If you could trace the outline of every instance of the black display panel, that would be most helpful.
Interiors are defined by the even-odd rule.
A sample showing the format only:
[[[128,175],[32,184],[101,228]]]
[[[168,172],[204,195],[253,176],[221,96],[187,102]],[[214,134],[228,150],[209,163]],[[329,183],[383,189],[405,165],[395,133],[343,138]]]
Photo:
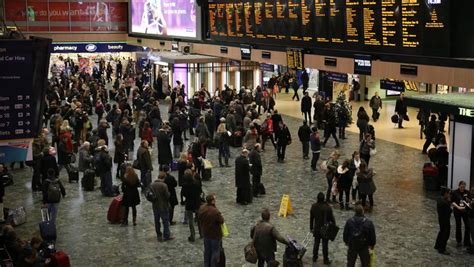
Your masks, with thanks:
[[[447,0],[295,0],[248,0],[244,1],[234,0],[216,0],[209,3],[209,23],[211,40],[227,42],[236,42],[250,44],[260,43],[290,47],[324,48],[359,51],[369,51],[373,53],[404,54],[435,56],[450,56],[450,8],[452,4]]]
[[[371,75],[372,65],[372,59],[370,55],[355,55],[354,60],[354,74]]]

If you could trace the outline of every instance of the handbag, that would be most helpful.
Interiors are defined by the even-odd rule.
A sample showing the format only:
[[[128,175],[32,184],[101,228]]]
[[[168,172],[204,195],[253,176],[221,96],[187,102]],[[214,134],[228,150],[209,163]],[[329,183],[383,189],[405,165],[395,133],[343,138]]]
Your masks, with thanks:
[[[322,171],[327,171],[328,170],[327,165],[327,160],[326,160],[322,162],[321,161],[320,168]]]
[[[258,259],[258,257],[256,249],[254,244],[256,232],[256,230],[254,227],[254,234],[251,242],[248,243],[244,248],[244,252],[246,261],[253,264],[257,263]]]
[[[370,260],[370,265],[368,266],[373,267],[377,266],[375,264],[376,255],[375,254],[375,250],[371,249],[373,250],[369,250]]]
[[[220,225],[222,234],[223,237],[227,237],[229,234],[228,228],[225,222],[224,223]]]
[[[140,169],[140,165],[138,159],[135,159],[132,164],[132,167],[135,169]]]
[[[202,161],[204,169],[212,169],[213,167],[213,166],[210,160],[204,159]]]
[[[370,155],[371,156],[375,156],[377,153],[377,149],[375,148],[370,148],[370,153],[369,151]]]
[[[336,237],[339,230],[339,227],[332,222],[328,221],[327,220],[327,210],[324,215],[324,219],[325,223],[324,224],[321,228],[320,230],[320,234],[322,238],[334,241]]]

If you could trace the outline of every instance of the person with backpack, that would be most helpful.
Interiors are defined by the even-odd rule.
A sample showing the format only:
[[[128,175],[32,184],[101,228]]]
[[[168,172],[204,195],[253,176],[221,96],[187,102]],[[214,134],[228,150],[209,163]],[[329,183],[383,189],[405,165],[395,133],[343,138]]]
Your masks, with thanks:
[[[358,205],[355,208],[355,216],[347,220],[344,229],[343,233],[343,237],[344,243],[348,246],[347,259],[347,267],[354,267],[358,256],[360,257],[362,267],[370,267],[370,256],[369,249],[373,250],[376,243],[376,237],[375,228],[371,220],[370,220],[364,216],[364,211],[362,206]]]
[[[61,195],[63,198],[67,195],[64,187],[61,182],[56,176],[56,171],[52,168],[47,171],[47,179],[44,180],[42,193],[43,197],[43,208],[47,208],[48,212],[51,216],[51,221],[55,224],[57,213],[58,205],[61,199]]]
[[[325,201],[325,196],[323,192],[319,192],[317,196],[317,202],[312,205],[310,212],[310,230],[313,234],[314,238],[313,257],[313,262],[316,262],[318,257],[319,246],[322,239],[322,246],[324,261],[324,265],[329,265],[331,262],[328,255],[328,239],[321,237],[321,228],[328,222],[336,223],[331,206]]]

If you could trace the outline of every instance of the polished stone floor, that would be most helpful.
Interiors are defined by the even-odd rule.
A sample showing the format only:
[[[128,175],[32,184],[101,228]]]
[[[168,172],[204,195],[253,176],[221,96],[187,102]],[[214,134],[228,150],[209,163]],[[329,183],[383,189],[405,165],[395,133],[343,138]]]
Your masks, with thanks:
[[[368,217],[375,223],[377,236],[376,255],[376,266],[474,266],[474,257],[455,247],[454,232],[454,218],[452,222],[452,232],[448,247],[453,255],[445,257],[437,253],[433,248],[438,229],[437,224],[435,194],[425,192],[422,187],[421,167],[427,159],[419,150],[381,140],[377,140],[378,153],[371,161],[371,166],[378,172],[375,180],[378,189],[375,195],[375,209]],[[78,184],[67,184],[65,170],[60,175],[66,185],[67,196],[60,204],[58,216],[58,247],[68,252],[73,266],[203,266],[203,245],[201,239],[192,244],[187,241],[189,231],[187,225],[179,224],[170,228],[176,239],[170,242],[158,243],[155,236],[151,204],[143,198],[138,210],[138,225],[126,227],[108,224],[106,214],[111,199],[103,197],[97,189],[93,192],[83,192]],[[261,208],[268,207],[272,213],[272,221],[280,232],[301,241],[309,230],[309,210],[318,192],[326,190],[326,180],[322,173],[311,174],[309,160],[303,160],[296,132],[301,121],[290,117],[283,117],[291,130],[295,142],[288,147],[286,163],[276,163],[276,154],[270,146],[263,154],[264,168],[263,181],[268,189],[265,197],[255,199],[253,204],[241,207],[235,203],[234,168],[214,168],[212,180],[204,183],[204,191],[217,193],[217,205],[224,216],[231,234],[223,241],[227,257],[227,266],[251,266],[244,261],[243,248],[250,240],[249,229],[259,219]],[[39,233],[41,195],[30,191],[30,178],[32,173],[30,169],[15,170],[15,184],[6,190],[5,207],[25,206],[29,222],[16,228],[22,238],[28,238]],[[346,249],[341,234],[329,246],[333,266],[345,266]],[[282,194],[290,194],[295,214],[285,218],[277,217],[280,201]],[[349,133],[349,139],[342,142],[343,158],[349,157],[354,150],[358,148],[357,135]],[[354,212],[335,209],[336,222],[342,227]],[[327,158],[334,144],[331,139],[322,153],[322,159]],[[179,205],[175,211],[175,220],[182,221],[184,209]],[[209,157],[212,162],[217,163],[217,150],[209,150]],[[311,266],[311,252],[307,252],[304,258],[305,266]],[[281,261],[284,247],[279,243],[277,257]],[[157,166],[157,153],[155,149],[151,158]],[[234,159],[239,150],[231,149]],[[322,265],[322,259],[317,264]]]

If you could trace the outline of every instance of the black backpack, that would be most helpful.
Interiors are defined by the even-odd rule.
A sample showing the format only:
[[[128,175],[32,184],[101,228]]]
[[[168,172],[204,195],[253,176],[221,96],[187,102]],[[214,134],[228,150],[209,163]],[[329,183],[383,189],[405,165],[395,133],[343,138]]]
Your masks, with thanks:
[[[357,225],[352,233],[349,246],[350,246],[350,248],[356,251],[357,251],[367,246],[367,237],[365,232],[364,231],[364,223],[366,222],[366,218],[363,218],[362,222]]]
[[[61,197],[61,190],[59,182],[59,179],[55,178],[51,179],[47,179],[46,181],[50,182],[49,183],[47,190],[47,199],[49,203],[57,203],[60,201]]]

